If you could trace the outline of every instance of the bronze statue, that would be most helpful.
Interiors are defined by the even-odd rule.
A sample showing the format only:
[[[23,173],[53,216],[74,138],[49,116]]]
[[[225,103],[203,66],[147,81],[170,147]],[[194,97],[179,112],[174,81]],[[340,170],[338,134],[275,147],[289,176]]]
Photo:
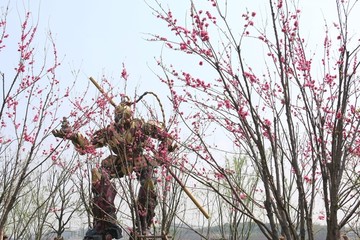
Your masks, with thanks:
[[[116,222],[114,199],[116,194],[116,190],[110,178],[120,178],[131,174],[135,172],[140,183],[140,186],[135,206],[138,214],[138,220],[136,232],[141,235],[147,235],[153,219],[155,215],[154,211],[157,204],[157,198],[153,176],[153,169],[159,166],[165,164],[165,159],[168,152],[172,152],[175,148],[172,144],[172,139],[166,131],[164,125],[155,121],[146,121],[133,117],[133,113],[131,107],[132,103],[128,98],[123,101],[115,108],[114,117],[114,121],[106,127],[95,132],[93,136],[90,140],[85,137],[81,134],[72,130],[66,118],[63,119],[61,129],[52,131],[54,136],[71,140],[76,149],[80,154],[84,154],[105,146],[110,147],[111,153],[109,156],[102,160],[100,169],[92,169],[92,188],[93,196],[92,209],[94,217],[94,227],[87,234],[86,239],[104,239],[121,238],[121,230]],[[156,148],[152,139],[158,140],[161,143]],[[152,152],[151,156],[144,154],[144,151]]]

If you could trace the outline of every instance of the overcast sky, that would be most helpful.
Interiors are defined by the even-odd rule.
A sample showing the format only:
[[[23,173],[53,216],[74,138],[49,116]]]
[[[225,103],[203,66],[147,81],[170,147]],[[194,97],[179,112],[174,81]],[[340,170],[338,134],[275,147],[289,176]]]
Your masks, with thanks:
[[[158,54],[160,50],[151,47],[151,43],[145,41],[146,36],[144,33],[154,32],[159,21],[153,17],[148,7],[142,0],[122,1],[115,0],[103,1],[97,1],[93,0],[85,1],[78,1],[66,0],[62,1],[48,0],[44,1],[32,0],[27,2],[19,1],[12,1],[10,4],[10,13],[8,21],[8,29],[10,32],[15,31],[19,31],[19,16],[22,17],[24,6],[33,13],[34,21],[39,17],[38,35],[46,37],[46,32],[50,30],[53,34],[57,47],[58,53],[62,60],[62,64],[60,76],[68,77],[69,70],[80,70],[85,82],[89,76],[99,77],[103,74],[119,78],[123,62],[125,63],[132,78],[139,82],[144,83],[155,76],[148,77],[143,73],[147,71],[147,64],[153,62],[153,57]],[[3,4],[5,0],[0,0]]]
[[[48,30],[52,31],[63,65],[59,77],[68,78],[71,70],[79,70],[84,82],[90,75],[98,78],[103,74],[118,79],[124,62],[127,67],[132,81],[146,90],[155,90],[157,79],[149,69],[155,67],[154,57],[159,57],[163,45],[145,41],[148,33],[163,33],[167,31],[166,25],[161,21],[152,15],[152,11],[143,0],[133,0],[129,1],[119,0],[108,0],[104,1],[94,0],[64,0],[60,1],[52,0],[36,0],[26,1],[14,0],[10,2],[9,31],[18,31],[19,19],[26,8],[32,12],[36,22],[38,15],[39,27],[39,34],[45,37]],[[324,0],[300,1],[303,13],[303,28],[307,31],[305,35],[311,36],[323,31],[323,17],[332,21],[336,20],[334,1]],[[261,0],[228,1],[237,2],[229,11],[235,16],[240,15],[245,7],[252,11],[257,11],[259,15],[263,15],[267,1]],[[185,10],[189,8],[189,1],[159,0],[165,7],[170,6],[177,17],[185,19]],[[0,0],[0,6],[4,6],[8,1]],[[149,4],[154,6],[154,1],[150,0]],[[168,61],[176,61],[176,57]]]

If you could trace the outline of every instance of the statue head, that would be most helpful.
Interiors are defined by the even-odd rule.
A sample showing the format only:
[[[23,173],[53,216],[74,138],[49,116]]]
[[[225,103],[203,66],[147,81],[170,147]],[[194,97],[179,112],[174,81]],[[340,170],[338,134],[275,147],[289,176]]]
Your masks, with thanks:
[[[131,104],[129,97],[125,96],[121,103],[115,108],[115,111],[114,116],[115,114],[115,119],[114,119],[116,123],[127,122],[131,120],[132,119],[132,115]]]

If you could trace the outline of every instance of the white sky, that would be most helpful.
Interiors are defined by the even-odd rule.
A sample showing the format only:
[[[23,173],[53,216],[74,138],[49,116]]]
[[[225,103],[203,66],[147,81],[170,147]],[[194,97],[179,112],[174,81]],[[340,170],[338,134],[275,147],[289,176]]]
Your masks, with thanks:
[[[26,1],[12,0],[10,4],[10,15],[8,28],[10,32],[19,30],[19,16],[23,17],[24,8],[29,9],[36,17],[39,12],[39,35],[45,37],[48,30],[52,31],[55,39],[59,55],[63,61],[58,73],[58,78],[71,78],[71,70],[80,70],[80,80],[85,82],[90,75],[98,79],[103,74],[118,81],[123,62],[127,66],[131,81],[145,91],[158,91],[159,86],[156,77],[149,69],[149,65],[160,73],[155,64],[154,57],[158,57],[162,50],[162,44],[153,43],[143,40],[148,37],[143,33],[169,33],[165,23],[153,16],[152,11],[143,0],[133,0],[129,1],[113,0],[102,1],[96,0],[64,0],[60,1],[52,0],[31,0]],[[303,29],[307,29],[309,37],[323,31],[323,16],[331,22],[336,20],[334,1],[324,0],[311,1],[307,0],[300,1],[303,10]],[[233,14],[235,19],[239,19],[245,6],[251,11],[255,10],[259,16],[265,15],[264,7],[268,5],[266,0],[243,0],[241,1],[229,1],[235,3],[229,12]],[[185,19],[185,10],[190,6],[189,1],[159,0],[165,6],[170,6],[175,15],[181,20]],[[0,0],[0,6],[5,6],[8,0]],[[178,54],[168,60],[176,62]],[[150,6],[155,4],[153,0],[149,0]],[[237,12],[232,10],[240,8]],[[193,62],[188,64],[192,66]],[[261,10],[257,10],[260,6]]]
[[[152,16],[152,12],[142,0],[120,1],[116,0],[102,1],[78,1],[66,0],[62,1],[48,0],[41,1],[37,0],[25,1],[10,1],[10,12],[8,20],[8,28],[11,37],[19,32],[20,24],[19,16],[23,19],[24,6],[32,12],[36,21],[39,12],[39,19],[38,36],[45,38],[48,30],[52,32],[55,40],[59,56],[62,60],[62,66],[58,72],[58,79],[66,81],[71,81],[71,70],[80,70],[80,76],[79,80],[87,82],[87,77],[92,76],[98,79],[104,74],[109,78],[113,77],[118,81],[122,68],[122,62],[127,66],[131,80],[136,86],[142,84],[141,88],[152,90],[156,90],[154,84],[149,84],[156,82],[156,78],[152,73],[150,77],[148,64],[154,66],[154,56],[158,56],[162,46],[155,47],[152,43],[143,40],[148,37],[143,33],[158,32],[159,20]],[[7,59],[14,59],[13,64],[16,64],[13,50]],[[7,1],[0,0],[0,6],[6,5]],[[11,38],[14,44],[17,39]],[[37,45],[42,48],[41,43]]]

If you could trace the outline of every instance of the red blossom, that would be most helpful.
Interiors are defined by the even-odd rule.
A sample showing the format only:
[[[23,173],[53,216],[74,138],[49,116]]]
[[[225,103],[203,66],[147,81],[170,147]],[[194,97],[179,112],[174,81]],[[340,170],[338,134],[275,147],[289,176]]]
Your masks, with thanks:
[[[305,182],[310,184],[311,182],[312,184],[312,179],[308,176],[306,175],[304,178]]]
[[[247,110],[246,111],[244,106],[241,106],[238,111],[238,113],[240,117],[240,118],[245,119],[248,115],[249,114]]]
[[[37,114],[36,113],[33,119],[33,122],[37,122],[39,119],[39,115]]]
[[[265,119],[264,122],[265,125],[267,126],[271,126],[271,121],[269,119]]]
[[[240,193],[240,196],[239,196],[241,200],[245,200],[247,197],[248,196],[244,193]]]
[[[35,139],[31,136],[26,133],[24,133],[24,141],[32,143],[34,143],[34,141]]]
[[[224,102],[226,108],[229,109],[231,108],[231,104],[230,100],[226,99]]]
[[[342,114],[339,110],[336,115],[337,120],[338,119],[341,119],[342,118]]]
[[[324,79],[327,84],[331,85],[335,82],[334,81],[337,77],[337,75],[330,75],[328,72],[325,76],[325,79]]]
[[[169,182],[170,180],[171,182],[172,176],[171,175],[167,175],[165,178],[165,181]]]
[[[253,83],[257,82],[257,77],[253,74],[248,72],[244,72],[244,76],[248,79],[251,80],[249,81]]]
[[[125,79],[123,80],[128,80],[129,74],[128,74],[124,63],[121,65],[123,66],[121,74],[121,78]]]
[[[201,40],[204,41],[209,41],[209,36],[207,31],[202,30],[200,33]]]
[[[57,157],[54,153],[51,157],[52,161],[54,161],[54,163],[57,159]]]
[[[187,49],[187,45],[184,43],[180,43],[180,49],[182,50],[186,50]]]

